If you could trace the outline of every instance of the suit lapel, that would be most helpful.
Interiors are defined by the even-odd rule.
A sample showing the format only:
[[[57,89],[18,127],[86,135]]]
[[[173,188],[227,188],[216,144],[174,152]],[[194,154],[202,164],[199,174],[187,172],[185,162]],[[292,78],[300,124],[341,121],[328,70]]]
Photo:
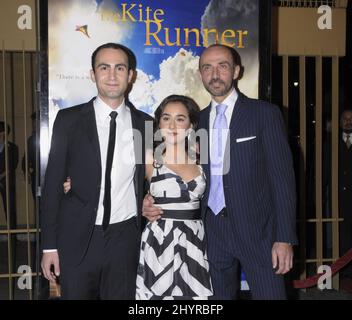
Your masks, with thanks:
[[[237,100],[235,104],[234,108],[230,122],[229,129],[229,133],[227,139],[224,156],[223,169],[223,173],[225,177],[230,171],[232,163],[231,162],[231,151],[236,144],[236,137],[239,131],[244,124],[247,123],[246,119],[248,115],[248,112],[246,112],[245,96],[243,94],[239,93]]]
[[[205,174],[207,180],[210,181],[210,134],[209,136],[210,132],[209,130],[210,126],[210,118],[211,104],[203,110],[202,120],[200,124],[199,129],[204,129],[208,133],[208,137],[206,142],[207,144],[207,155],[206,159],[204,159],[206,161],[202,161],[203,159],[201,159],[203,170]]]
[[[133,137],[135,160],[135,171],[133,179],[136,196],[136,200],[138,215],[141,209],[139,206],[139,198],[143,196],[141,191],[143,187],[141,184],[143,180],[144,176],[144,150],[145,150],[144,146],[144,142],[143,140],[145,136],[144,131],[145,131],[144,126],[144,120],[133,105],[126,99],[126,104],[129,108],[131,112],[131,117],[133,133]]]
[[[93,103],[94,99],[93,99],[87,103],[86,107],[82,108],[82,112],[81,110],[82,116],[81,123],[83,124],[84,130],[90,142],[96,159],[95,159],[97,164],[98,162],[99,166],[99,172],[101,172],[101,158],[100,147],[97,128],[94,107]]]
[[[227,141],[226,152],[229,152],[236,144],[236,137],[242,126],[249,122],[246,121],[247,117],[248,119],[249,113],[245,111],[247,111],[247,107],[245,101],[246,97],[243,94],[239,93],[238,98],[235,104],[229,128],[230,130],[229,134],[229,138]]]
[[[131,117],[133,133],[134,152],[135,154],[135,163],[138,164],[142,164],[144,159],[143,154],[143,141],[144,133],[143,135],[144,129],[144,122],[142,118],[138,113],[136,109],[130,102],[126,100],[126,104],[129,108],[131,112]]]

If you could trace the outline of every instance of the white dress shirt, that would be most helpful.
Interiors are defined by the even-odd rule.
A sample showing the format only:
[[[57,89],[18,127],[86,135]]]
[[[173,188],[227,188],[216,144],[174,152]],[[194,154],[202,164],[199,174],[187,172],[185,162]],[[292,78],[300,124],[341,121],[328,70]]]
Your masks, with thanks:
[[[347,135],[349,135],[349,141],[352,145],[352,133],[348,134],[344,132],[343,133],[343,140],[347,145]]]
[[[116,134],[114,155],[111,173],[111,211],[110,224],[121,222],[137,215],[136,199],[133,180],[135,169],[135,158],[131,114],[130,109],[126,106],[124,102],[115,110],[112,109],[98,97],[94,100],[94,108],[97,127],[101,158],[102,178],[101,182],[100,195],[96,220],[95,225],[102,225],[104,210],[103,202],[104,196],[105,176],[105,172],[110,126],[110,112],[115,111],[118,113],[116,119]],[[57,249],[44,249],[43,253],[57,252]]]
[[[227,106],[227,110],[226,108],[225,114],[227,121],[228,128],[229,128],[235,104],[237,100],[238,96],[238,94],[235,88],[233,90],[227,98],[221,103],[216,102],[213,98],[211,102],[211,107],[209,121],[209,136],[210,142],[209,146],[210,156],[212,153],[212,146],[213,128],[216,116],[216,106],[220,104],[228,105]],[[224,156],[225,148],[223,148],[222,151],[222,159]],[[225,146],[226,144],[227,143],[222,144]]]
[[[133,137],[131,113],[129,108],[126,106],[124,101],[116,110],[112,109],[98,97],[97,97],[94,103],[101,158],[102,177],[97,216],[96,221],[96,225],[102,225],[104,210],[103,201],[104,197],[105,173],[110,124],[110,112],[115,111],[118,113],[116,120],[116,134],[114,154],[111,173],[111,213],[110,224],[121,222],[137,215],[136,199],[133,179],[135,171],[135,158]]]

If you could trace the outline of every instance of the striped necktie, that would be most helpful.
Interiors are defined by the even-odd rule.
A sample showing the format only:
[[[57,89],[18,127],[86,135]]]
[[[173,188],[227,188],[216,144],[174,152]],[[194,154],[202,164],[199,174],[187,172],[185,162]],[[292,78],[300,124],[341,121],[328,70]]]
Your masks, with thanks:
[[[211,169],[210,190],[208,202],[208,206],[213,212],[216,216],[225,206],[225,201],[223,183],[223,176],[222,172],[223,166],[223,149],[225,146],[224,130],[228,129],[228,126],[226,117],[225,112],[228,106],[221,104],[216,106],[216,117],[214,123],[212,137],[212,141],[211,164],[210,162]]]
[[[348,149],[350,148],[352,144],[350,138],[350,136],[352,135],[348,134],[346,136],[346,145]]]

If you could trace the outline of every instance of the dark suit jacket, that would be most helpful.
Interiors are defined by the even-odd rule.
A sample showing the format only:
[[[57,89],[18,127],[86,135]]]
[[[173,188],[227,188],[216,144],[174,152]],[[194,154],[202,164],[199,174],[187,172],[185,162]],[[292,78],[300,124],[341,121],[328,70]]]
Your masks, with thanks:
[[[30,176],[30,181],[32,192],[33,197],[35,200],[36,194],[36,190],[35,192],[36,184],[36,176],[37,178],[36,169],[36,151],[38,147],[39,149],[39,140],[36,135],[36,132],[33,132],[31,136],[27,139],[27,157],[28,169]],[[22,170],[25,177],[26,175],[26,161],[25,154],[22,159]]]
[[[27,153],[28,165],[28,169],[31,173],[32,172],[36,170],[36,151],[38,147],[39,144],[37,140],[36,134],[34,131],[31,136],[27,139]],[[25,156],[23,156],[22,161],[22,165],[21,163],[23,173],[25,176],[26,172],[26,167]]]
[[[340,137],[339,144],[340,142],[339,149],[339,213],[341,218],[344,218],[347,223],[352,223],[352,146],[348,149],[345,142]]]
[[[42,249],[58,249],[60,257],[70,264],[78,264],[85,255],[95,223],[100,193],[101,175],[101,164],[99,142],[92,98],[90,102],[67,109],[60,110],[56,118],[53,130],[52,140],[45,180],[42,199],[41,221]],[[140,159],[136,165],[134,180],[138,214],[138,225],[141,226],[141,210],[144,193],[144,179],[145,175],[144,160],[144,140],[141,148],[137,146],[136,141],[141,141],[140,137],[134,136],[136,159]],[[146,114],[138,110],[126,100],[126,105],[130,108],[133,128],[138,130],[144,138],[145,121],[153,119]],[[69,175],[72,180],[72,191],[65,195],[63,191],[63,183]]]
[[[265,102],[251,99],[239,93],[232,115],[226,153],[230,153],[229,173],[223,176],[225,198],[228,214],[228,223],[232,224],[231,235],[230,239],[236,239],[233,242],[229,241],[229,246],[234,246],[237,251],[244,253],[249,258],[253,258],[257,261],[262,259],[269,260],[272,256],[264,257],[271,248],[274,242],[285,242],[293,244],[297,243],[295,228],[296,205],[294,173],[291,153],[287,142],[284,124],[280,111],[277,107]],[[208,183],[206,192],[202,202],[202,215],[205,216],[208,201],[210,182],[210,164],[204,164],[204,169]],[[210,105],[201,112],[199,128],[209,130],[209,123]],[[235,142],[240,138],[256,137],[254,139],[241,142]],[[206,228],[213,228],[209,224]]]
[[[8,154],[8,168],[9,182],[10,188],[14,187],[15,185],[15,172],[18,164],[19,154],[17,145],[13,143],[8,141],[8,148],[7,146]],[[0,174],[4,173],[6,168],[5,165],[6,165],[5,160],[5,147],[0,154]],[[6,177],[4,177],[1,181],[2,186],[5,190],[6,186]]]

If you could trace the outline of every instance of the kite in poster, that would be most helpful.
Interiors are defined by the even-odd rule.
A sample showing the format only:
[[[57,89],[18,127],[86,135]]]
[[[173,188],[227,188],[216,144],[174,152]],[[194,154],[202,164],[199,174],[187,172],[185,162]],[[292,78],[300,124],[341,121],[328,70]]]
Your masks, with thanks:
[[[88,25],[85,25],[81,26],[76,26],[76,31],[77,31],[81,32],[89,38],[90,38],[89,34],[88,33]]]

